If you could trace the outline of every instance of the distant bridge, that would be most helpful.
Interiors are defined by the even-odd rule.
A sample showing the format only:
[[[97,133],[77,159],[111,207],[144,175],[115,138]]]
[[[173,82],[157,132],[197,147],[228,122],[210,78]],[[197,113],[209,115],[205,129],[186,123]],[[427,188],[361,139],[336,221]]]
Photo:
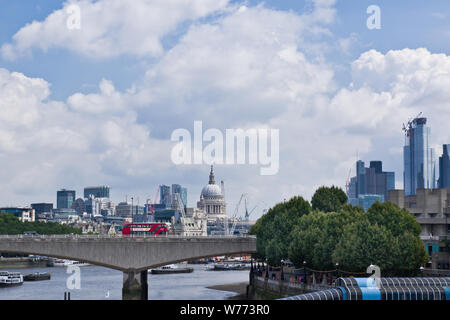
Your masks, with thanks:
[[[148,299],[147,269],[174,263],[206,257],[235,254],[252,253],[256,252],[256,236],[218,236],[196,237],[169,236],[147,237],[97,236],[63,235],[39,236],[11,235],[2,235],[0,239],[0,252],[31,254],[79,261],[123,271],[124,275],[122,294],[123,299]]]

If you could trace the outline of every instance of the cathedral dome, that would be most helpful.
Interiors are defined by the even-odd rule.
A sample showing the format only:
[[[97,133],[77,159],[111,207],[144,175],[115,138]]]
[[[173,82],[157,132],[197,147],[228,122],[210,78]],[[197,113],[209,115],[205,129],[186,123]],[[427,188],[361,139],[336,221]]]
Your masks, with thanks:
[[[214,175],[213,166],[211,166],[211,170],[209,178],[209,184],[207,185],[202,189],[201,196],[206,197],[212,197],[219,196],[223,196],[222,191],[222,190],[219,186],[215,184],[215,180]]]
[[[222,191],[220,187],[218,185],[214,184],[207,184],[202,190],[201,194],[203,197],[218,196],[222,196]]]

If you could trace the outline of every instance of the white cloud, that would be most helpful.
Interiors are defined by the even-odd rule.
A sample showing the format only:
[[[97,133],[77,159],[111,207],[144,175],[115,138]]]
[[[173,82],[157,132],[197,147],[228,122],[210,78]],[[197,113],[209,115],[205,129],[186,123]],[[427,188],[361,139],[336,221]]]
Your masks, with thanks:
[[[133,0],[132,6],[127,0],[71,0],[64,3],[62,9],[54,11],[43,21],[34,21],[21,28],[13,37],[13,42],[4,44],[1,48],[1,53],[5,59],[14,59],[21,55],[30,54],[33,49],[39,49],[45,52],[53,48],[63,48],[93,58],[101,58],[117,56],[123,54],[129,54],[137,56],[160,56],[164,51],[161,40],[172,32],[183,23],[201,18],[225,8],[229,0],[181,0],[177,1],[157,0]],[[67,10],[72,4],[80,7],[80,29],[69,29],[66,24],[72,13]]]
[[[11,198],[18,198],[27,180],[40,181],[50,190],[75,183],[79,186],[89,183],[108,183],[136,189],[145,194],[161,183],[182,183],[189,187],[189,202],[193,204],[207,178],[208,168],[193,166],[174,166],[170,161],[170,133],[178,127],[192,130],[193,120],[203,120],[205,128],[244,128],[266,126],[280,129],[280,172],[274,176],[259,176],[259,167],[239,166],[221,166],[216,169],[218,179],[225,179],[230,213],[243,192],[250,192],[256,201],[269,205],[297,194],[309,197],[317,186],[334,184],[344,187],[349,168],[354,165],[356,151],[367,161],[387,157],[391,160],[385,170],[397,170],[397,180],[401,179],[402,123],[422,110],[429,119],[435,145],[450,141],[448,130],[450,99],[450,57],[444,54],[433,54],[425,49],[407,49],[382,53],[372,50],[365,52],[351,64],[352,84],[339,87],[334,78],[334,67],[322,58],[310,58],[322,48],[321,38],[330,34],[327,24],[335,20],[334,1],[315,0],[316,9],[302,15],[291,12],[271,10],[261,5],[254,7],[228,7],[227,13],[208,21],[193,23],[171,49],[161,55],[147,71],[145,79],[136,81],[131,91],[119,92],[112,81],[104,79],[100,82],[98,92],[88,94],[74,93],[64,102],[48,101],[50,91],[48,82],[0,69],[0,105],[3,111],[0,118],[5,124],[0,130],[0,158],[6,169],[0,175],[3,181],[15,181],[17,188],[0,184],[0,192]],[[81,53],[90,55],[100,42],[87,42]],[[6,160],[12,156],[20,158],[13,163]],[[113,54],[122,54],[120,47]],[[341,43],[344,49],[350,43]],[[151,50],[149,54],[161,54]],[[14,50],[20,48],[18,41]]]
[[[0,192],[3,203],[17,199],[31,201],[50,201],[38,198],[42,193],[54,195],[57,188],[66,187],[81,187],[88,184],[102,182],[120,185],[119,181],[147,174],[153,170],[160,170],[168,166],[170,157],[169,142],[156,140],[151,137],[147,128],[137,123],[135,113],[117,108],[113,114],[107,107],[114,107],[115,100],[119,100],[120,94],[116,92],[111,81],[102,80],[98,94],[85,95],[79,94],[70,97],[67,103],[49,100],[50,84],[43,79],[29,78],[23,74],[0,69],[0,117],[2,125],[0,129],[0,161],[3,169],[0,175]],[[92,106],[104,111],[90,112]]]

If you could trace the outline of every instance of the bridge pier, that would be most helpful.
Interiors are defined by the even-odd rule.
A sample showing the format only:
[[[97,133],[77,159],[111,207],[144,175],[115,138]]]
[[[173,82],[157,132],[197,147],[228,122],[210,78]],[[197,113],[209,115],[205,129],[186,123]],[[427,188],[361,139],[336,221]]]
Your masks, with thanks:
[[[140,271],[142,272],[137,272],[133,269],[123,272],[123,281],[122,296],[122,300],[148,300],[148,270]]]

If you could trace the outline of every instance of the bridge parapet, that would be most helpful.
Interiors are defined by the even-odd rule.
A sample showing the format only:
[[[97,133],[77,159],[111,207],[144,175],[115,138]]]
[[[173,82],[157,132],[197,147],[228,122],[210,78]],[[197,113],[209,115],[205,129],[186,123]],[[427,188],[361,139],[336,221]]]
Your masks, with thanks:
[[[133,236],[73,235],[53,235],[47,236],[35,235],[31,236],[25,235],[0,235],[0,252],[9,252],[31,254],[82,261],[123,271],[132,270],[140,271],[159,266],[178,262],[212,256],[256,252],[256,237],[252,236],[203,236],[189,237],[172,235],[151,237]]]

